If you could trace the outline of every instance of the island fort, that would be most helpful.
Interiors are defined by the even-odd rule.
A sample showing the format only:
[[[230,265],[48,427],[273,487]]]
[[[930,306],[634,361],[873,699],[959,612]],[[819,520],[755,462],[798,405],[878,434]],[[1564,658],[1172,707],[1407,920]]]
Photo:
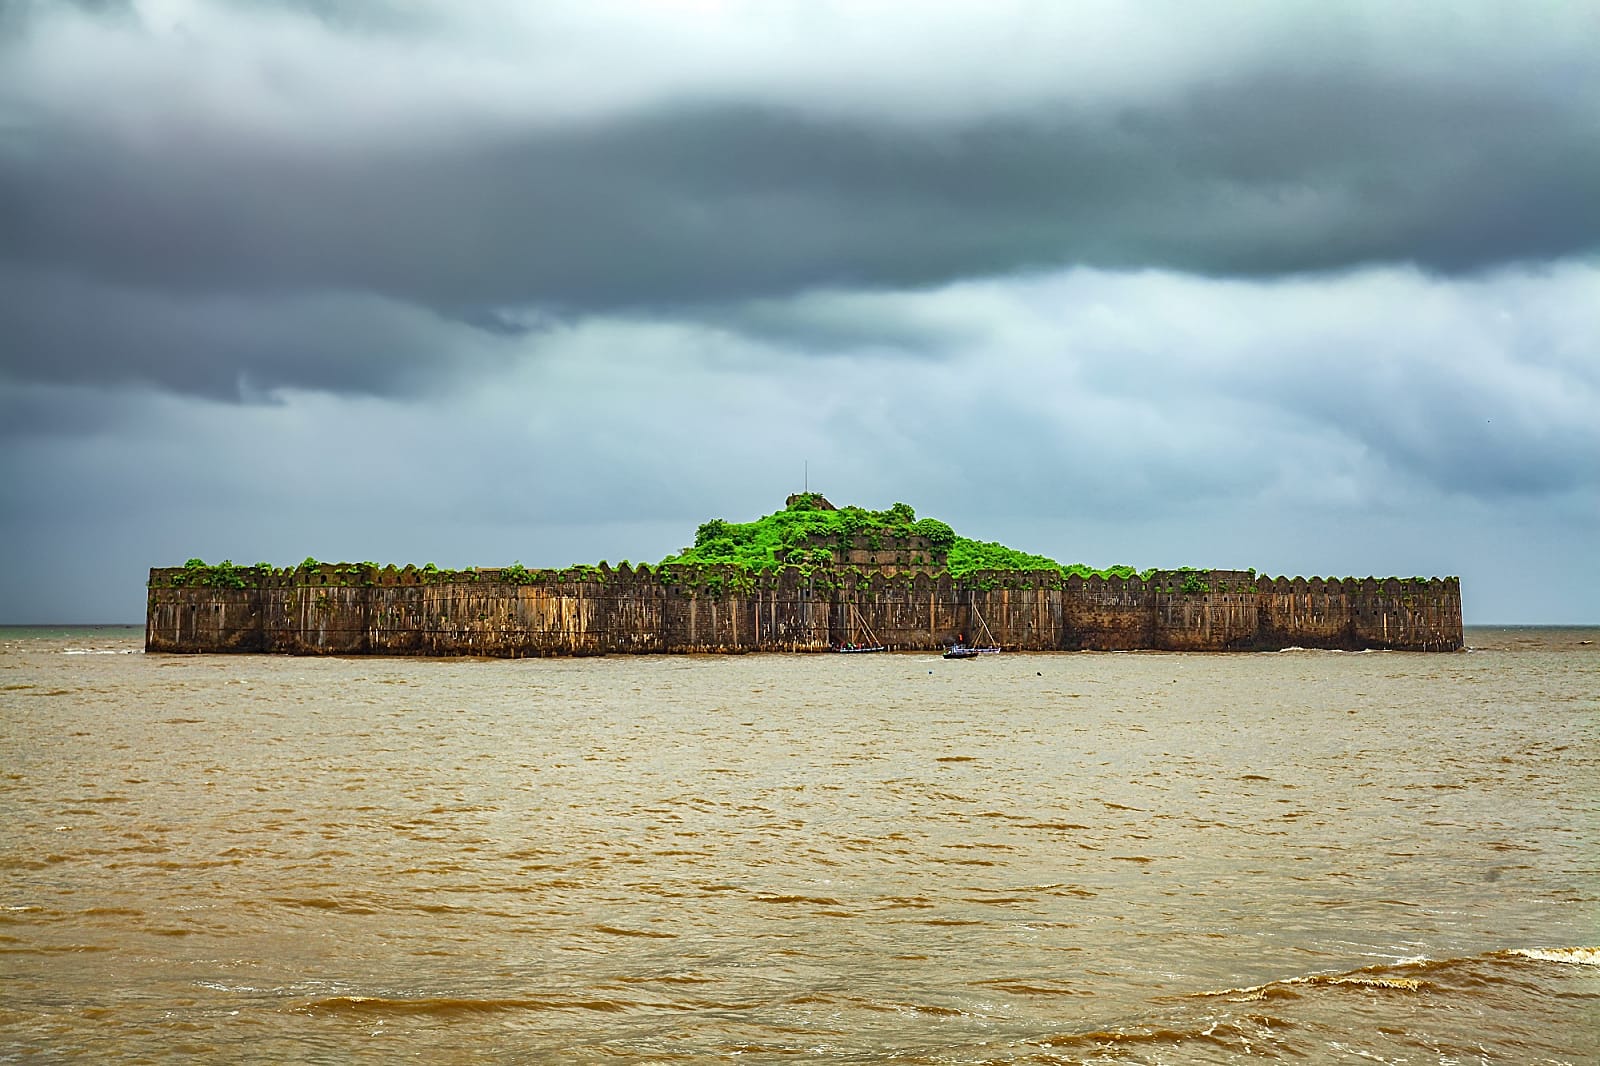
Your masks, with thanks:
[[[784,510],[750,523],[704,522],[694,546],[657,564],[531,569],[519,565],[461,570],[307,561],[293,568],[191,562],[149,571],[146,649],[153,652],[242,652],[510,657],[639,653],[811,652],[871,639],[891,650],[936,650],[984,629],[1008,651],[1109,650],[1254,651],[1288,647],[1446,651],[1464,646],[1458,578],[1273,578],[1247,571],[1092,569],[957,536],[948,526],[899,503],[885,512],[834,506],[814,492],[790,497]]]

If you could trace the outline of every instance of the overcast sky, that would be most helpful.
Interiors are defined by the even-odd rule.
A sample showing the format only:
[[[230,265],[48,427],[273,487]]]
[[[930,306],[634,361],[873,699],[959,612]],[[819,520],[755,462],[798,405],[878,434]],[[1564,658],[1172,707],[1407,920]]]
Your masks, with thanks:
[[[305,558],[466,566],[655,560],[686,545],[705,518],[754,519],[808,482],[839,504],[908,504],[967,535],[1090,565],[1249,567],[1284,575],[1460,575],[1468,623],[1600,623],[1600,2],[1420,2],[712,0],[474,0],[0,0],[0,623],[142,621],[146,569],[191,558],[291,564]]]

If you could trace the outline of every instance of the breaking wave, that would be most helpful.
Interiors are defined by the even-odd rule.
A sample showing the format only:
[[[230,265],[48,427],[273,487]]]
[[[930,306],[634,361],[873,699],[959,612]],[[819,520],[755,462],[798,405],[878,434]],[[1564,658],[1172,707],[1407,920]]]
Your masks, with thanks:
[[[1536,948],[1514,949],[1506,953],[1534,960],[1579,965],[1600,966],[1600,947],[1569,947],[1567,948]]]

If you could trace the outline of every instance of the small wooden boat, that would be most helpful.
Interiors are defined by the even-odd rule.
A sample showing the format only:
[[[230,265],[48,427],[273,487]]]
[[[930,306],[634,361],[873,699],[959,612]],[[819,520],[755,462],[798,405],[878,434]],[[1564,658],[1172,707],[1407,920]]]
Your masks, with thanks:
[[[833,651],[841,653],[871,653],[888,651],[887,647],[881,643],[868,625],[861,618],[853,603],[850,608],[852,624],[852,640],[835,645]],[[865,641],[860,640],[861,631],[864,631]]]
[[[1000,654],[1001,649],[994,641],[993,635],[989,630],[986,623],[974,608],[971,613],[976,617],[983,636],[989,643],[976,645],[968,645],[963,641],[959,641],[948,648],[943,657],[947,659],[969,659],[984,655]]]

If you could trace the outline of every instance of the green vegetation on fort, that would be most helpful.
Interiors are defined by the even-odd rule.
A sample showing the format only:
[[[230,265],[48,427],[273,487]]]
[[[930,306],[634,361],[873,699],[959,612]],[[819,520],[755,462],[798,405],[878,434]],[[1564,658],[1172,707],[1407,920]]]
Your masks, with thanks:
[[[835,509],[818,493],[792,496],[785,509],[743,524],[713,519],[698,526],[693,546],[658,563],[675,583],[708,595],[750,591],[758,576],[794,568],[813,580],[836,583],[865,580],[868,572],[850,563],[850,551],[892,549],[902,554],[896,564],[947,572],[956,579],[982,573],[978,587],[992,588],[998,573],[1051,573],[1060,577],[1150,580],[1158,571],[1121,565],[1098,569],[1079,563],[1063,565],[1047,557],[957,535],[947,523],[931,518],[918,519],[910,506],[899,502],[880,512],[853,506]],[[443,569],[430,562],[422,566],[381,566],[375,562],[327,563],[309,557],[296,566],[279,568],[267,563],[236,565],[229,559],[213,565],[195,557],[152,582],[171,587],[245,589],[273,582],[298,582],[351,587],[493,581],[515,585],[608,581],[615,572],[605,563],[533,570],[517,562],[498,568]],[[1236,587],[1214,582],[1213,571],[1183,567],[1168,572],[1159,591],[1191,595],[1250,591],[1256,578],[1254,569]],[[1397,580],[1406,585],[1428,586],[1429,578],[1415,577]],[[910,537],[920,537],[924,543],[906,548]],[[910,581],[913,570],[901,569],[901,577]]]
[[[158,581],[163,586],[178,588],[246,589],[274,581],[306,581],[309,576],[317,576],[322,584],[344,587],[370,587],[380,584],[411,583],[457,583],[492,579],[514,585],[536,584],[548,580],[560,582],[602,580],[606,571],[604,562],[597,566],[582,564],[555,570],[537,570],[526,568],[519,561],[498,569],[469,568],[461,569],[442,568],[430,562],[420,567],[410,564],[400,567],[370,561],[330,563],[308,557],[297,565],[277,567],[265,562],[242,566],[227,559],[213,565],[192,557],[182,567],[166,571]]]
[[[208,564],[197,558],[189,558],[180,572],[170,577],[170,584],[176,587],[244,588],[258,582],[261,577],[272,572],[273,568],[269,564],[261,563],[251,566],[237,566],[229,559],[217,564]]]
[[[1153,572],[1122,565],[1098,569],[1080,563],[1065,565],[1047,557],[957,535],[948,524],[933,518],[918,519],[912,507],[900,502],[881,512],[854,506],[833,509],[818,493],[794,496],[784,510],[741,524],[713,518],[697,528],[694,546],[659,563],[680,570],[722,566],[757,574],[795,567],[807,570],[844,564],[853,546],[879,551],[889,538],[922,537],[928,549],[910,554],[909,563],[948,571],[959,578],[978,571],[1011,572],[1053,571],[1064,577],[1147,578]],[[385,567],[373,562],[329,564],[309,557],[297,566],[278,568],[264,562],[245,567],[226,560],[214,565],[194,558],[168,580],[176,587],[246,588],[267,579],[288,577],[298,572],[330,572],[338,585],[375,585],[386,572],[413,573],[426,582],[476,580],[485,575],[477,569],[447,570],[434,565]],[[552,572],[529,569],[517,561],[497,571],[497,580],[513,584],[532,584],[551,578],[560,581],[603,579],[603,572],[596,566],[578,565]],[[737,577],[709,573],[704,580],[717,586],[746,584]]]
[[[914,552],[910,563],[946,568],[955,578],[977,571],[1057,571],[1063,576],[1140,577],[1131,565],[1097,569],[1081,564],[1063,565],[1045,556],[1023,552],[995,543],[958,536],[948,524],[933,518],[917,519],[913,507],[900,502],[881,512],[853,506],[831,509],[818,493],[794,496],[784,510],[741,524],[714,518],[697,528],[694,546],[663,560],[661,565],[726,565],[757,572],[775,570],[787,566],[827,566],[844,559],[844,553],[860,544],[873,551],[881,549],[886,538],[923,537],[929,546],[926,558]]]

